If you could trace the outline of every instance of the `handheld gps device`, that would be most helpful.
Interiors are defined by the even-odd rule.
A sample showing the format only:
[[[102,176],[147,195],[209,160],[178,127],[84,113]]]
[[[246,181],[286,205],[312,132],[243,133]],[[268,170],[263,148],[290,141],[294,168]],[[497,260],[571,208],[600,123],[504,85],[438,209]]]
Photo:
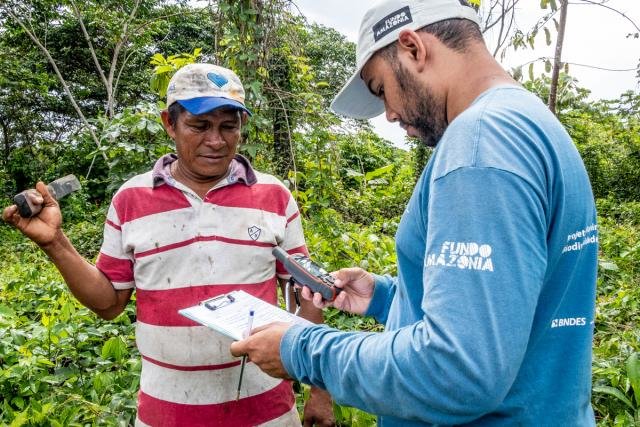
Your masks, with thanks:
[[[296,254],[291,255],[276,245],[272,252],[275,257],[283,264],[285,268],[291,275],[294,282],[300,285],[309,287],[314,293],[317,292],[321,294],[326,301],[333,301],[338,294],[342,289],[334,287],[334,278],[325,270],[320,266],[304,255]]]

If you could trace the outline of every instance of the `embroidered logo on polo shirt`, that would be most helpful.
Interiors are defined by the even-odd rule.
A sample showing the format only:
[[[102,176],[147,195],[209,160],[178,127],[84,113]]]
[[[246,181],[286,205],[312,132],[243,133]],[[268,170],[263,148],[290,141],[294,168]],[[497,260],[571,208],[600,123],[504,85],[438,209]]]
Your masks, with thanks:
[[[410,11],[409,6],[406,6],[386,16],[372,26],[374,38],[376,42],[390,32],[397,28],[408,24],[412,22],[412,17]]]
[[[262,230],[258,227],[256,226],[252,226],[248,228],[248,233],[250,238],[255,241],[259,238],[260,235]]]

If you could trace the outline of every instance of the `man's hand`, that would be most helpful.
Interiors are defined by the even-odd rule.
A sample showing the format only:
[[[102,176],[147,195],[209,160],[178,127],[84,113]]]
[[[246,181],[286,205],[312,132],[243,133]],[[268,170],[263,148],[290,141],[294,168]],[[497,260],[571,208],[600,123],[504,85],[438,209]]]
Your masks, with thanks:
[[[305,404],[304,408],[303,425],[305,427],[317,426],[322,427],[330,427],[335,425],[335,418],[333,412],[333,404],[330,394],[326,391],[315,387],[311,387],[309,398]]]
[[[44,205],[39,214],[31,218],[24,218],[19,215],[17,205],[12,205],[4,209],[2,216],[3,220],[19,229],[23,234],[40,246],[44,247],[54,241],[58,235],[62,222],[62,218],[58,203],[50,194],[46,185],[42,182],[38,182],[36,186],[36,190],[29,190],[26,195],[34,205]]]
[[[282,322],[275,322],[253,330],[251,335],[246,339],[232,343],[230,348],[231,354],[237,357],[247,354],[250,360],[258,366],[263,371],[272,377],[279,378],[290,379],[289,375],[282,364],[280,356],[280,345],[283,335],[293,324]]]
[[[335,286],[342,289],[334,301],[330,302],[322,299],[322,295],[318,293],[313,294],[308,287],[303,287],[301,294],[305,300],[312,300],[314,305],[319,308],[323,308],[328,306],[332,306],[343,311],[361,315],[365,313],[370,303],[374,289],[374,277],[364,269],[357,268],[345,268],[332,273],[335,278]]]

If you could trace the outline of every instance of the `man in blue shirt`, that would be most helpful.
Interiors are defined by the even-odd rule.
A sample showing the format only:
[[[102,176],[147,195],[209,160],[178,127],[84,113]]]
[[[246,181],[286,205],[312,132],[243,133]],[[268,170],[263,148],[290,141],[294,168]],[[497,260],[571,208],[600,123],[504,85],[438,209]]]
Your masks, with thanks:
[[[465,425],[530,425],[587,426],[596,424],[590,401],[591,379],[591,345],[593,332],[598,239],[594,201],[585,168],[567,132],[543,103],[516,83],[491,56],[483,41],[475,11],[462,0],[387,0],[376,4],[363,18],[357,49],[357,70],[331,105],[337,113],[363,119],[382,113],[435,150],[415,188],[397,231],[398,277],[376,276],[356,267],[336,272],[336,285],[344,289],[332,304],[341,310],[372,316],[386,325],[383,333],[346,333],[321,326],[305,327],[274,324],[231,346],[234,355],[248,353],[252,361],[273,376],[294,378],[327,389],[338,403],[354,406],[378,415],[382,426]],[[328,304],[305,288],[302,294],[321,308]]]

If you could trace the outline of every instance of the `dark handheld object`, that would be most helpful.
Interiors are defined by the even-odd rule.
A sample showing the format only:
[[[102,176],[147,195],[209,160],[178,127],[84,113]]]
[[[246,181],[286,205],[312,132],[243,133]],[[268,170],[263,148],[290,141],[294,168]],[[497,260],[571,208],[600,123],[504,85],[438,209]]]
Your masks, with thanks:
[[[291,275],[294,282],[300,285],[309,287],[313,292],[317,292],[321,294],[326,301],[333,301],[338,294],[343,290],[334,286],[334,278],[327,271],[307,257],[302,255],[297,254],[291,255],[279,247],[276,246],[271,253],[283,264],[285,268]]]
[[[51,195],[57,200],[81,188],[80,182],[78,180],[74,175],[71,174],[58,179],[48,184],[47,187]],[[24,218],[30,218],[38,214],[42,208],[42,204],[36,205],[33,204],[27,194],[28,191],[34,191],[32,190],[26,190],[14,196],[13,201],[17,206],[20,216]]]

